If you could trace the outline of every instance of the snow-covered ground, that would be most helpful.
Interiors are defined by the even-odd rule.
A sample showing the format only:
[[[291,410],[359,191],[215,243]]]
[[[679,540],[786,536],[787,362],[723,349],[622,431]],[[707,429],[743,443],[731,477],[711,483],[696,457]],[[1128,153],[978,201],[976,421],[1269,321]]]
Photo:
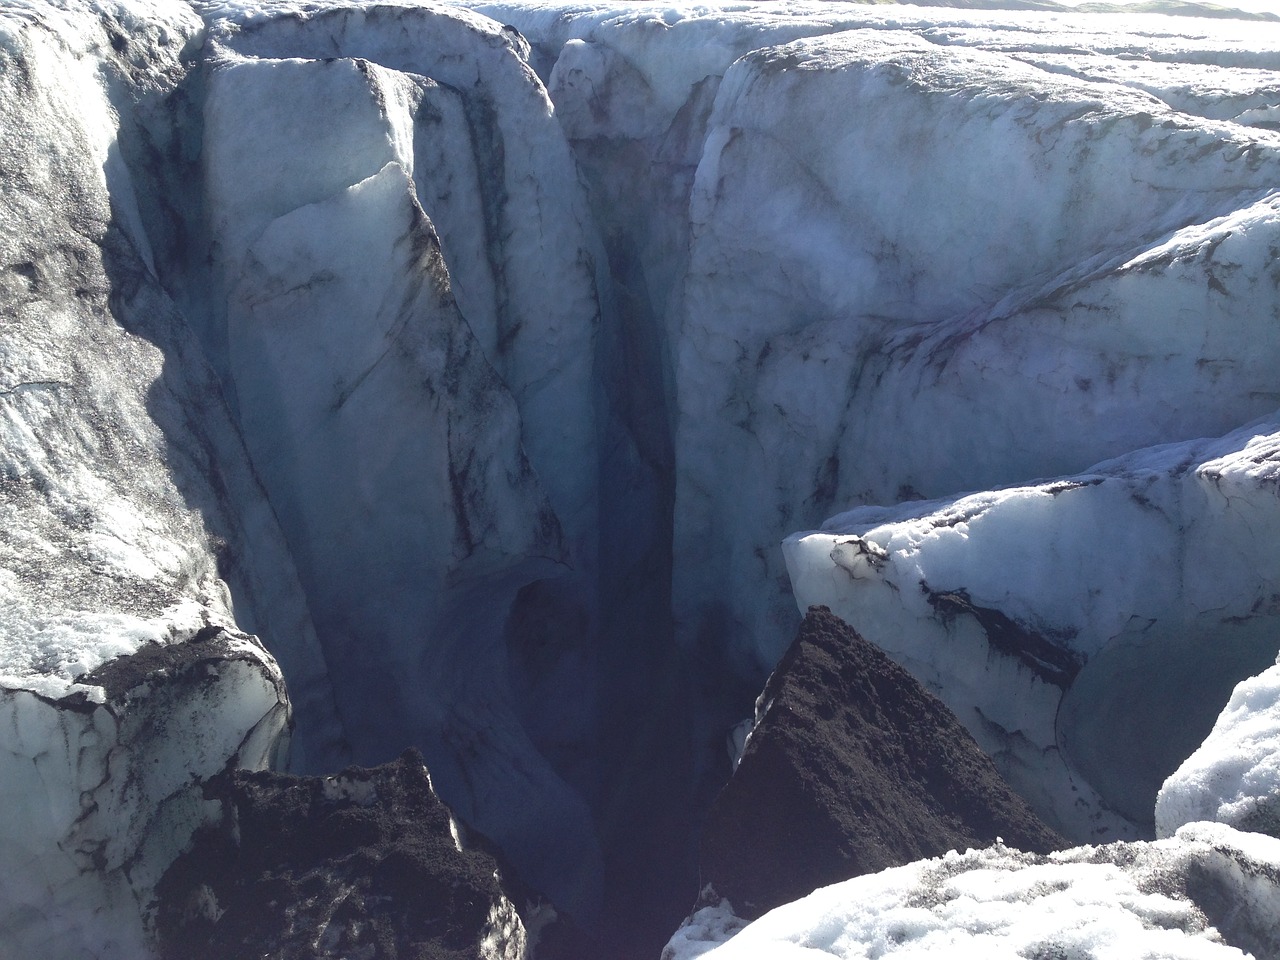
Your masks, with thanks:
[[[1236,683],[1275,662],[1280,625],[1275,604],[1280,558],[1272,547],[1280,530],[1275,484],[1280,465],[1280,420],[1273,416],[1218,439],[1160,446],[1104,463],[1074,477],[947,500],[854,510],[831,519],[822,532],[794,535],[783,544],[800,606],[824,603],[900,661],[945,700],[1017,785],[1051,821],[1081,840],[1133,834],[1116,811],[1140,830],[1151,831],[1154,801],[1162,782],[1203,739]]]
[[[728,902],[702,908],[675,934],[662,955],[662,960],[859,960],[877,957],[950,957],[998,960],[1029,957],[1152,958],[1202,960],[1274,956],[1280,944],[1277,908],[1280,842],[1273,837],[1239,832],[1219,824],[1203,823],[1181,829],[1175,837],[1160,841],[1087,846],[1042,858],[1000,846],[947,855],[836,884],[775,910],[742,929],[733,919]]]

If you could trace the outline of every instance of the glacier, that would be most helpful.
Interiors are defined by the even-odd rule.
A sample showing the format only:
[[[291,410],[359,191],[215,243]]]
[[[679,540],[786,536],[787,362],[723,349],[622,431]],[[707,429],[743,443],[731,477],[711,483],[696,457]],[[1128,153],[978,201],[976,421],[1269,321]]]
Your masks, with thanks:
[[[800,603],[839,603],[831,610],[860,623],[870,639],[912,667],[913,673],[940,693],[1015,783],[1057,784],[1041,800],[1042,812],[1080,838],[1151,833],[1156,795],[1163,782],[1207,734],[1237,681],[1269,668],[1276,660],[1275,559],[1271,556],[1269,525],[1280,522],[1274,490],[1279,423],[1272,417],[1216,440],[1167,445],[1129,454],[1073,477],[943,501],[925,501],[892,508],[866,507],[832,518],[824,531],[791,537],[784,546]],[[1203,577],[1200,565],[1211,555],[1224,576]]]
[[[656,956],[698,893],[695,837],[731,767],[724,748],[812,604],[826,605],[937,693],[1043,819],[1082,847],[1042,859],[996,847],[850,881],[743,928],[730,906],[706,905],[674,939],[741,956],[801,937],[818,910],[841,957],[922,897],[987,883],[1001,904],[1106,875],[1121,904],[1082,951],[1122,942],[1133,924],[1187,957],[1275,949],[1273,893],[1259,880],[1247,922],[1217,917],[1215,903],[1274,870],[1277,716],[1280,340],[1280,26],[1275,19],[807,2],[642,3],[223,0],[1,0],[0,12],[0,628],[0,952],[36,958],[144,957],[153,949],[155,885],[217,811],[204,789],[228,768],[322,774],[420,749],[440,797],[610,957]],[[919,928],[969,936],[944,907]],[[874,894],[877,915],[837,906]]]
[[[777,958],[814,960],[936,956],[940,951],[954,956],[1008,958],[1033,956],[1158,957],[1180,960],[1216,960],[1273,955],[1277,947],[1275,870],[1280,849],[1274,837],[1240,833],[1223,824],[1199,823],[1161,841],[1088,846],[1042,857],[997,845],[922,861],[826,887],[772,912],[743,929],[726,917],[726,905],[709,906],[697,912],[664,949],[662,960],[759,960]]]

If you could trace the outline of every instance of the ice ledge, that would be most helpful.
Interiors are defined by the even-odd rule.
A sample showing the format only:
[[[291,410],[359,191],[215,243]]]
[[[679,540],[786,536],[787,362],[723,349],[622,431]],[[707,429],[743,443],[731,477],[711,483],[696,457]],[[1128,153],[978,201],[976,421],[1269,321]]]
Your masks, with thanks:
[[[1280,893],[1280,841],[1217,824],[1195,823],[1180,829],[1176,836],[1161,841],[1085,846],[1039,858],[1002,845],[949,854],[822,888],[743,927],[727,901],[700,909],[677,931],[662,954],[662,960],[751,958],[800,955],[845,958],[892,955],[1073,956],[1154,956],[1203,960],[1276,955],[1280,940],[1274,905]]]
[[[230,765],[258,769],[275,763],[287,745],[291,713],[279,668],[255,638],[212,625],[176,643],[146,643],[134,653],[107,661],[58,700],[27,689],[0,688],[0,805],[5,811],[6,828],[0,836],[0,923],[7,949],[34,960],[88,957],[133,960],[149,953],[146,915],[155,883],[206,815],[200,782]]]
[[[1272,415],[1221,438],[1154,447],[1103,463],[1078,476],[944,500],[863,508],[835,517],[820,532],[795,534],[782,544],[798,606],[826,605],[937,691],[1042,816],[1081,841],[1150,835],[1155,796],[1163,781],[1203,739],[1235,684],[1274,663],[1280,614],[1273,585],[1280,579],[1280,561],[1272,547],[1280,533],[1280,503],[1273,492],[1280,473],[1280,415]]]

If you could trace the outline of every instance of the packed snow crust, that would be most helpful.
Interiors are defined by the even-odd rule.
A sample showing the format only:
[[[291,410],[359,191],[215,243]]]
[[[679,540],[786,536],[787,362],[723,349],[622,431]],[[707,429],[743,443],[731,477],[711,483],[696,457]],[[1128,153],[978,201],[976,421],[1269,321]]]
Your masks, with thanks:
[[[1168,836],[1184,824],[1205,820],[1229,824],[1239,829],[1277,835],[1280,798],[1280,666],[1274,666],[1238,684],[1207,738],[1162,785],[1155,807],[1155,825],[1158,836]]]
[[[738,930],[725,902],[697,910],[663,950],[663,960],[750,958],[761,960],[939,956],[1002,958],[1057,956],[1112,958],[1156,957],[1183,960],[1271,955],[1280,943],[1274,912],[1280,877],[1280,841],[1214,824],[1195,824],[1167,840],[1082,847],[1040,858],[999,845],[919,862],[823,888]],[[1232,943],[1248,943],[1249,954]]]

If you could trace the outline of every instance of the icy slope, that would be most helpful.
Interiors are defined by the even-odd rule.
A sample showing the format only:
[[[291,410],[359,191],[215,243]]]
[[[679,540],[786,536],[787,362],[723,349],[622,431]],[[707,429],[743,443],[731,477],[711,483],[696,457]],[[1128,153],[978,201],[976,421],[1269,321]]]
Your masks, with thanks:
[[[420,744],[450,802],[498,840],[526,877],[590,923],[598,910],[600,858],[584,791],[599,775],[594,635],[600,584],[596,348],[600,286],[593,230],[570,153],[518,36],[483,18],[437,7],[294,9],[164,3],[76,8],[17,2],[5,5],[3,282],[5,443],[4,674],[11,688],[36,690],[54,710],[85,673],[150,641],[182,643],[208,625],[258,631],[284,668],[300,725],[292,760],[300,769],[331,769],[353,756],[376,760]],[[224,684],[228,726],[203,707],[203,737],[240,744],[239,714],[264,701],[239,681]],[[286,703],[276,661],[256,646],[270,694],[264,713]],[[149,757],[146,726],[129,731],[114,755]],[[548,745],[580,765],[571,787],[542,755]],[[158,830],[160,847],[181,847],[193,823]],[[68,895],[52,895],[88,913],[101,907],[87,888]],[[614,478],[631,470],[624,438],[613,438]],[[560,622],[583,625],[548,649],[541,638]],[[24,733],[14,746],[21,763],[42,749]],[[271,750],[247,759],[225,748],[216,761],[263,764]],[[83,922],[67,914],[70,939]]]
[[[822,532],[793,535],[783,545],[799,604],[826,604],[938,692],[1039,811],[1076,838],[1130,836],[1126,821],[1149,832],[1156,793],[1164,780],[1204,738],[1235,683],[1274,663],[1280,629],[1274,586],[1280,575],[1275,539],[1280,533],[1280,513],[1274,491],[1280,445],[1280,419],[1273,417],[1219,438],[1157,447],[1097,465],[1086,473],[1060,480],[940,501],[855,510],[831,519]]]

